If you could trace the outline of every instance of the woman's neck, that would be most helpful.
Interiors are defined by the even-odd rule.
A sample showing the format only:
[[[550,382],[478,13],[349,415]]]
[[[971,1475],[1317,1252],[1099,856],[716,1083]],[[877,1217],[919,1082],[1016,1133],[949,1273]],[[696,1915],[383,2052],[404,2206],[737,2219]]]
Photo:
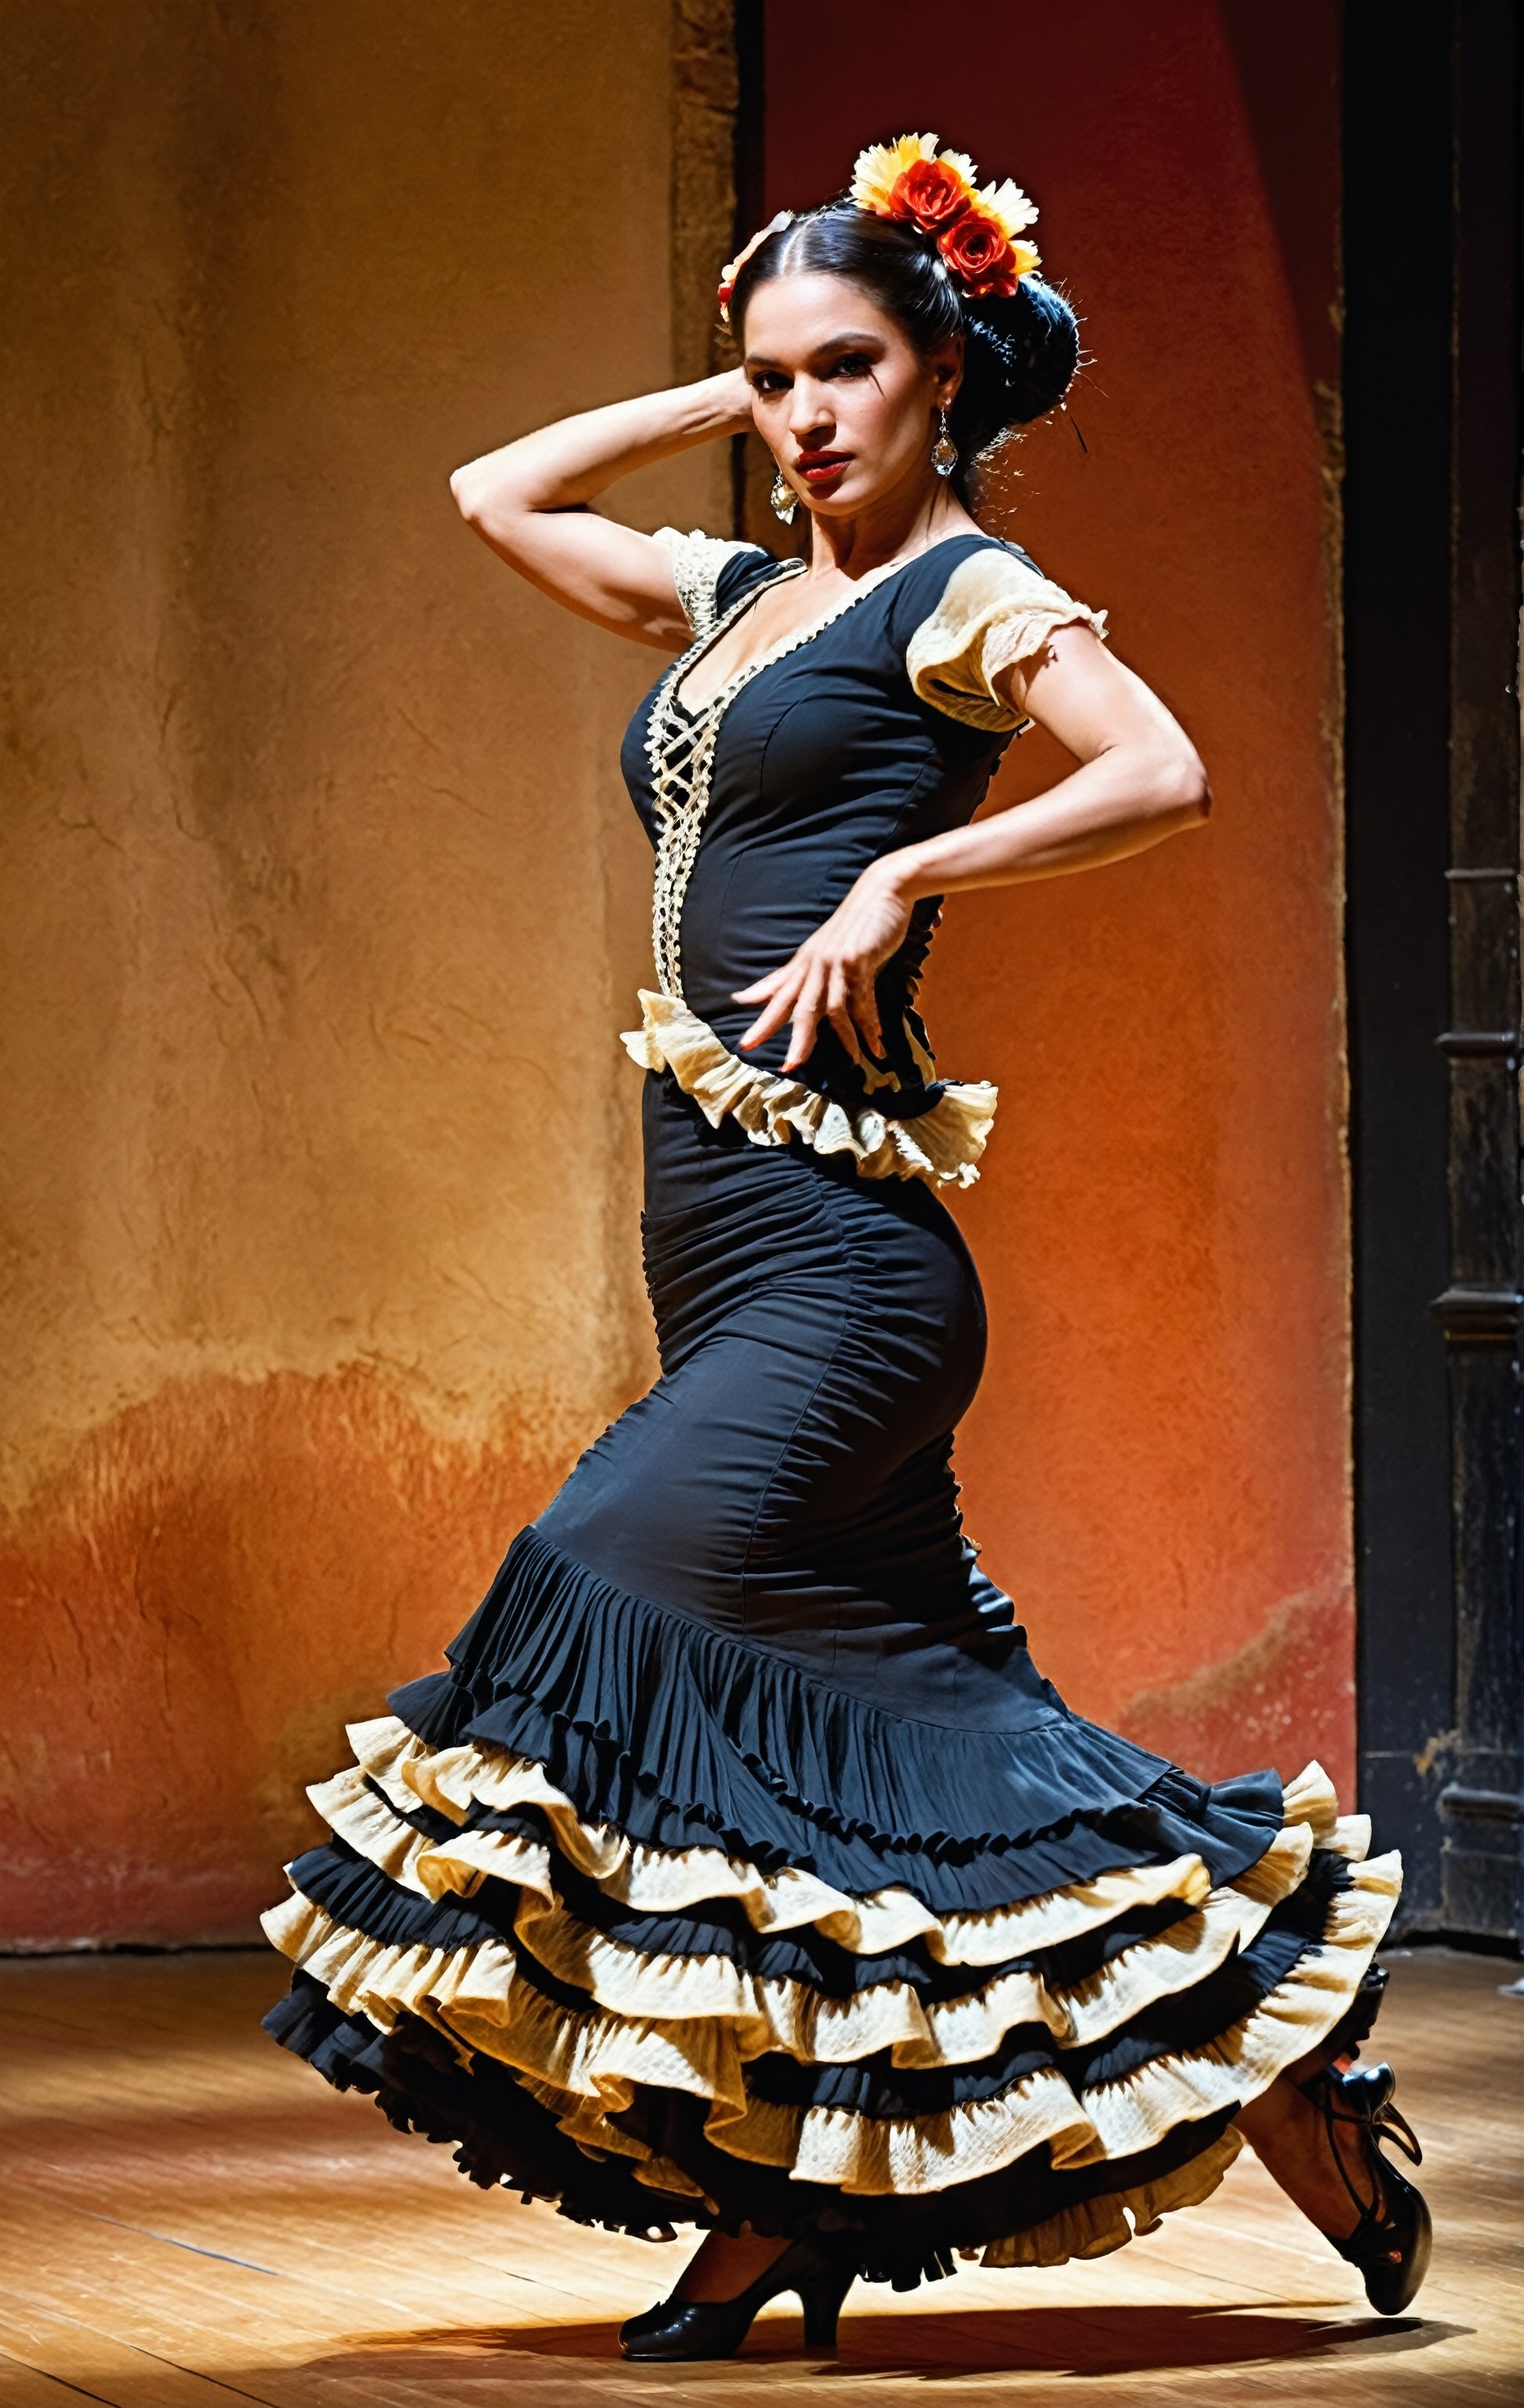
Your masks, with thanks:
[[[892,562],[910,557],[956,534],[979,533],[977,523],[944,482],[918,480],[913,492],[889,494],[850,518],[812,513],[809,576],[843,575],[855,580]]]

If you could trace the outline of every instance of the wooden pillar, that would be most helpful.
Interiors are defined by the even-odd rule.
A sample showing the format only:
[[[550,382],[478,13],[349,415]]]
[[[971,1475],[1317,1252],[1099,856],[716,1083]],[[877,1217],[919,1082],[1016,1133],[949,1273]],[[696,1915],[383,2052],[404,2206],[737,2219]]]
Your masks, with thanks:
[[[1357,1349],[1355,1393],[1361,1801],[1407,1859],[1402,1928],[1509,1940],[1522,1929],[1520,1781],[1524,1673],[1520,1349],[1524,1325],[1519,1168],[1520,32],[1517,11],[1482,0],[1350,0],[1345,13],[1344,409],[1347,924]],[[1392,243],[1390,194],[1403,191],[1404,239]]]
[[[1524,1556],[1521,1553],[1521,1233],[1519,1136],[1519,632],[1520,26],[1515,9],[1463,0],[1456,10],[1452,75],[1454,267],[1450,585],[1450,1025],[1439,1041],[1449,1067],[1449,1282],[1433,1307],[1447,1344],[1452,1423],[1452,1504],[1455,1568],[1454,1720],[1451,1776],[1441,1792],[1443,1922],[1451,1930],[1514,1939],[1524,1927]]]
[[[1448,700],[1451,408],[1450,7],[1429,0],[1348,0],[1344,49],[1343,379],[1346,939],[1354,1278],[1354,1440],[1360,1805],[1405,1858],[1402,1928],[1437,1929],[1443,1914],[1439,1793],[1450,1777],[1455,1718],[1449,1409],[1444,1349],[1428,1310],[1448,1277],[1446,1070],[1435,1044],[1447,1021]],[[1404,239],[1393,243],[1390,197],[1403,192]]]

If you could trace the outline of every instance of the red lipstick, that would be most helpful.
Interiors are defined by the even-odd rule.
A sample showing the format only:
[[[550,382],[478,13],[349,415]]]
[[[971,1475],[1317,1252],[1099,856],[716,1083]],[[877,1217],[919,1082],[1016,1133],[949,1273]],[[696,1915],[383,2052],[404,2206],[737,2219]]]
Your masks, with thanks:
[[[851,463],[852,454],[837,452],[801,452],[795,464],[795,471],[812,484],[823,484],[841,475]]]

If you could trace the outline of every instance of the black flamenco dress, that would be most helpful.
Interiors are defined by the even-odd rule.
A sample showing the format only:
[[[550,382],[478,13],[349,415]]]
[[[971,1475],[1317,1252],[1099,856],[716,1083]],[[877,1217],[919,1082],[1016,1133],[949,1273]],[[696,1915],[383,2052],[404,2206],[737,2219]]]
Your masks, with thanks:
[[[865,1070],[827,1033],[798,1077],[783,1077],[784,1034],[742,1059],[734,992],[787,959],[878,854],[970,819],[1016,724],[994,681],[1064,622],[1100,623],[1011,547],[970,534],[859,582],[845,605],[763,655],[692,711],[680,692],[686,668],[789,565],[750,547],[666,533],[696,642],[637,713],[624,769],[656,851],[655,986],[625,1044],[644,1068],[645,1257],[662,1377],[586,1451],[547,1509],[520,1534],[442,1670],[395,1692],[388,1715],[352,1727],[357,1764],[311,1792],[334,1836],[289,1867],[293,1894],[266,1925],[298,1970],[267,2028],[336,2086],[371,2093],[395,2126],[450,2144],[472,2181],[554,2201],[575,2220],[664,2238],[679,2224],[820,2235],[872,2277],[906,2286],[970,2254],[1002,2266],[1101,2254],[1214,2188],[1239,2144],[1234,2113],[1316,2042],[1361,2037],[1399,1874],[1314,1766],[1287,1787],[1270,1770],[1210,1784],[1073,1713],[1034,1667],[1024,1630],[962,1531],[950,1448],[982,1372],[985,1318],[974,1266],[937,1189],[971,1179],[994,1113],[993,1089],[939,1081],[913,1000],[937,908],[925,902],[879,981],[886,1053]]]

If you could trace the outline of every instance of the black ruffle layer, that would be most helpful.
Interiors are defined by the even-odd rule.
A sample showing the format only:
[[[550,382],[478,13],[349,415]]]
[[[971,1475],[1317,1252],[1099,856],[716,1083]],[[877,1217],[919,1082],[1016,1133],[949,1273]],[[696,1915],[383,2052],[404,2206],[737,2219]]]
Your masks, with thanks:
[[[480,1742],[539,1763],[586,1820],[611,1822],[632,1838],[669,1850],[720,1846],[766,1871],[798,1866],[855,1896],[903,1885],[939,1914],[989,1910],[1121,1869],[1200,1854],[1217,1885],[1234,1879],[1258,1859],[1280,1828],[1282,1785],[1271,1771],[1205,1785],[1145,1750],[1074,1714],[1034,1671],[1031,1721],[1017,1731],[967,1730],[905,1720],[821,1682],[775,1651],[751,1648],[598,1579],[528,1527],[518,1536],[483,1603],[450,1649],[450,1671],[410,1684],[389,1698],[394,1713],[431,1748]]]
[[[618,2122],[623,2130],[698,2180],[713,2205],[640,2182],[625,2157],[592,2157],[568,2140],[507,2069],[480,2055],[463,2069],[436,2033],[411,2019],[389,2035],[333,2005],[320,1985],[298,1971],[290,1992],[264,2020],[266,2030],[338,2088],[370,2094],[397,2128],[452,2146],[460,2170],[483,2188],[504,2185],[525,2200],[550,2199],[572,2221],[653,2239],[670,2239],[678,2224],[791,2235],[809,2224],[854,2262],[864,2278],[908,2288],[953,2271],[956,2252],[985,2245],[1091,2199],[1156,2182],[1206,2150],[1230,2121],[1228,2111],[1174,2128],[1160,2143],[1132,2157],[1056,2172],[1038,2149],[999,2172],[947,2190],[917,2196],[857,2197],[793,2178],[783,2169],[734,2157],[714,2145],[703,2131],[708,2102],[683,2093],[646,2087]]]
[[[1159,1996],[1120,2028],[1089,2043],[1060,2049],[1044,2023],[1013,2024],[990,2056],[973,2062],[913,2070],[893,2067],[887,2051],[846,2063],[803,2063],[790,2056],[769,2055],[752,2060],[746,2077],[753,2095],[784,2105],[843,2107],[875,2117],[925,2116],[973,2100],[989,2100],[1040,2068],[1058,2065],[1075,2090],[1120,2079],[1149,2064],[1203,2045],[1250,2014],[1288,1974],[1323,1930],[1329,1900],[1348,1880],[1343,1858],[1319,1851],[1300,1888],[1274,1908],[1250,1944],[1186,1989]],[[572,2014],[597,2012],[593,1991],[552,1973],[512,1930],[520,1892],[506,1881],[489,1882],[468,1900],[432,1901],[399,1886],[340,1840],[297,1858],[289,1870],[293,1885],[341,1924],[383,1946],[455,1952],[496,1940],[511,1950],[518,1973],[543,1996]],[[849,1964],[840,1967],[841,1985],[826,1995],[848,1997],[875,1985],[903,1980],[927,2005],[969,1996],[1003,1972],[1042,1970],[1037,1954],[985,1967],[939,1966],[904,1950],[849,1960],[863,1971],[847,1985]],[[766,1936],[752,1934],[755,1960],[748,1965],[737,1932],[737,1957],[748,1971],[761,1972],[771,1944]],[[674,1956],[707,1954],[680,1928]],[[793,1975],[824,1989],[805,1970]]]
[[[1180,1897],[1131,1907],[1066,1942],[994,1961],[945,1963],[919,1935],[890,1951],[869,1954],[843,1946],[812,1924],[759,1932],[735,1898],[710,1899],[677,1911],[654,1913],[613,1897],[564,1856],[546,1815],[532,1807],[511,1813],[467,1818],[467,1829],[484,1828],[530,1841],[546,1853],[551,1887],[579,1923],[645,1956],[722,1957],[757,1978],[804,1981],[825,1997],[840,2000],[890,1980],[905,1983],[925,2004],[967,1996],[1004,1971],[1030,1971],[1056,1985],[1071,1987],[1143,1939],[1154,1938],[1195,1911]],[[488,1878],[464,1900],[447,1898],[431,1911],[442,1920],[397,1930],[403,1941],[457,1947],[474,1938],[510,1937],[521,1891],[511,1880]],[[291,1868],[295,1885],[338,1910],[328,1894],[330,1848],[324,1845]],[[428,1809],[401,1815],[372,1782],[367,1785],[381,1810],[440,1842],[458,1836],[455,1825]],[[416,1894],[395,1893],[428,1915],[428,1903]],[[357,1854],[340,1842],[338,1854],[347,1862],[358,1861]]]

